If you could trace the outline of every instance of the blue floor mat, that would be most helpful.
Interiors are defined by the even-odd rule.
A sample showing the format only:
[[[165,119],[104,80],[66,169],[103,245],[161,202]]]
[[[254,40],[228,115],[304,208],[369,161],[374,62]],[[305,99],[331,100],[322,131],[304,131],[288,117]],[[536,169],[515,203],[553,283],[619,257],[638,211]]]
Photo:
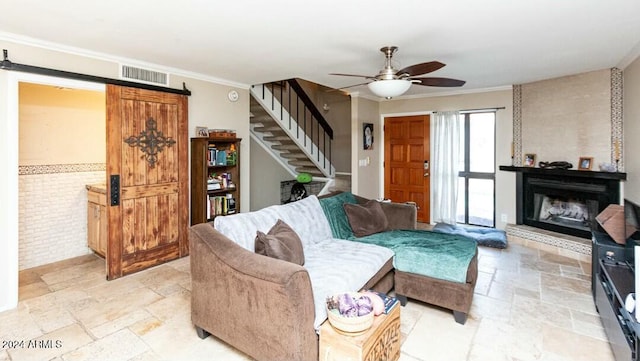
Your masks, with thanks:
[[[493,228],[465,227],[456,225],[452,225],[444,223],[437,223],[432,230],[438,232],[450,234],[462,235],[476,240],[479,245],[503,249],[507,247],[507,239],[505,231]]]

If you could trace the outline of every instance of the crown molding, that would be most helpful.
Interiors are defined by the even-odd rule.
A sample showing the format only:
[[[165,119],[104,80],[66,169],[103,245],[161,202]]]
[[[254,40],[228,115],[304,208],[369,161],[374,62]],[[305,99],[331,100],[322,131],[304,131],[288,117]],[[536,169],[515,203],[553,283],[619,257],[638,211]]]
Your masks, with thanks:
[[[249,89],[250,85],[236,82],[178,68],[170,67],[148,62],[113,55],[65,45],[12,33],[4,32],[0,32],[0,40],[6,41],[10,42],[68,54],[90,58],[103,61],[110,61],[120,64],[124,64],[146,68],[150,68],[154,70],[170,73],[170,74],[213,83],[245,89]]]
[[[508,86],[490,87],[486,88],[468,89],[463,90],[463,89],[433,93],[426,94],[422,94],[410,95],[397,97],[390,100],[405,99],[403,100],[410,99],[427,98],[448,96],[461,95],[479,93],[483,93],[499,91],[512,90],[513,86],[509,85]]]
[[[616,67],[623,70],[632,63],[638,58],[640,57],[640,40],[629,52],[625,57],[623,57]]]

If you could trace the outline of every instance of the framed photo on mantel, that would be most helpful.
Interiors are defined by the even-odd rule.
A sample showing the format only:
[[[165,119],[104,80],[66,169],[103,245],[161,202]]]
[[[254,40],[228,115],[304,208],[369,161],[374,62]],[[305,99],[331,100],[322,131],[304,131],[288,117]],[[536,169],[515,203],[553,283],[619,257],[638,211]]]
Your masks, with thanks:
[[[593,157],[580,157],[579,160],[578,166],[578,170],[590,170],[592,169]]]
[[[535,167],[536,155],[537,154],[533,154],[529,153],[524,155],[524,161],[523,165],[526,167]]]

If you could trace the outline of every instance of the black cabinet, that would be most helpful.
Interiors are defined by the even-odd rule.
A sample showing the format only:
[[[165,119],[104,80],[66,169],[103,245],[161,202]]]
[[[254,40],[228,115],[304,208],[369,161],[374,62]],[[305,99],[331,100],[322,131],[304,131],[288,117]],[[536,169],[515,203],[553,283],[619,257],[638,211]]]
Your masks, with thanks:
[[[626,296],[634,290],[634,273],[628,265],[618,262],[614,263],[601,258],[598,263],[599,269],[597,276],[593,281],[595,285],[595,301],[605,331],[609,340],[612,350],[617,361],[638,361],[638,332],[639,325],[636,321],[634,316],[627,311],[624,306]]]
[[[592,294],[595,299],[595,285],[598,278],[600,269],[599,262],[600,260],[604,260],[609,263],[625,263],[625,246],[617,243],[607,234],[602,232],[592,231]]]

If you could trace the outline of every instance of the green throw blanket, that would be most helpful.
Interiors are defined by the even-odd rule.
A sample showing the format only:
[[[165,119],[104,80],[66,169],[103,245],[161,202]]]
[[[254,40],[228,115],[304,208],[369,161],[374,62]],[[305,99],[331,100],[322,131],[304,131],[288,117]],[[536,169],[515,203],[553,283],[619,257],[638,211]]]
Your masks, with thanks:
[[[351,237],[350,240],[383,246],[394,251],[394,267],[398,270],[404,272],[418,274],[434,278],[461,283],[465,283],[468,266],[476,252],[477,244],[474,240],[463,236],[445,234],[423,230],[391,230],[359,238]]]
[[[468,266],[476,252],[477,242],[470,238],[458,235],[447,234],[422,230],[391,230],[359,238],[354,236],[343,208],[343,203],[356,203],[355,197],[349,191],[331,197],[320,199],[321,205],[331,227],[334,238],[344,239],[383,246],[395,251],[394,266],[397,270],[454,282],[465,283]]]

